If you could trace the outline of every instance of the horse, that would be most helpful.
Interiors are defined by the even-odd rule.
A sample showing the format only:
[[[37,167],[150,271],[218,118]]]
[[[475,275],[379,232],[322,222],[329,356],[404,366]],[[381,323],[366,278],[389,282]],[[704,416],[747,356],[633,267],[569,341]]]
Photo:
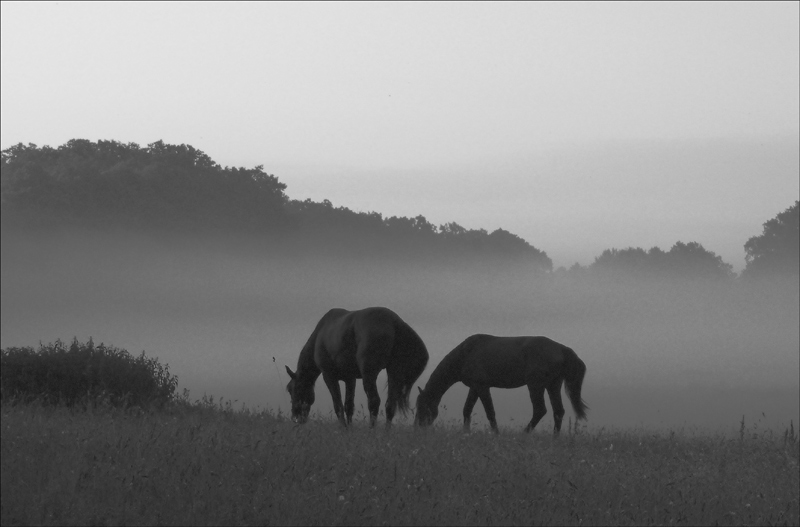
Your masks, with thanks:
[[[412,387],[426,367],[429,357],[426,347],[416,332],[394,312],[384,307],[371,307],[354,311],[337,308],[329,310],[320,320],[300,353],[296,373],[285,367],[291,379],[286,388],[291,396],[292,420],[297,423],[304,423],[315,400],[314,384],[321,373],[332,397],[335,412],[340,422],[346,426],[352,423],[356,380],[361,379],[367,396],[371,427],[375,426],[381,401],[376,383],[379,372],[386,369],[388,381],[388,394],[385,409],[388,427],[391,423],[397,409],[406,414],[410,406],[409,397]],[[342,403],[339,381],[344,381],[346,390],[344,407]]]
[[[560,390],[563,382],[578,420],[586,418],[587,405],[581,398],[581,388],[586,370],[585,364],[572,349],[543,336],[500,337],[483,334],[477,334],[469,337],[445,356],[432,373],[424,389],[420,389],[416,404],[415,425],[426,426],[432,424],[438,414],[438,407],[444,393],[454,384],[460,381],[468,387],[469,391],[463,412],[465,431],[469,431],[471,416],[476,401],[480,398],[493,432],[499,433],[490,391],[491,387],[510,389],[527,385],[533,407],[533,417],[525,428],[526,433],[531,431],[547,412],[544,400],[544,391],[548,392],[554,415],[554,436],[559,434],[564,413]]]

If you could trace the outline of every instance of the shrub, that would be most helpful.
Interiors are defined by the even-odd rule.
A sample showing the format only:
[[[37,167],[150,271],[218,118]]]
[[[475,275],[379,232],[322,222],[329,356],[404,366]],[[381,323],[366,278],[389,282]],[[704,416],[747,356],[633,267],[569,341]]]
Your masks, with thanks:
[[[19,398],[26,401],[36,399],[41,400],[45,404],[65,404],[69,406],[103,402],[117,407],[138,406],[143,407],[156,406],[160,407],[173,398],[177,385],[177,377],[169,373],[168,365],[161,366],[157,358],[148,358],[144,352],[136,358],[125,350],[102,344],[95,346],[91,338],[84,345],[75,338],[68,347],[60,339],[48,345],[40,345],[36,351],[31,347],[12,347],[1,350],[0,397],[5,398]]]

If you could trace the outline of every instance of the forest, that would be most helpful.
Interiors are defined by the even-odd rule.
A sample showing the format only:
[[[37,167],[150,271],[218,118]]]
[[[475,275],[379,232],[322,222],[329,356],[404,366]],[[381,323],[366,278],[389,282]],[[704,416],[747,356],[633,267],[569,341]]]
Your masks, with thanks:
[[[279,251],[294,247],[309,247],[352,255],[467,264],[482,262],[522,264],[534,274],[545,272],[571,276],[597,275],[650,278],[709,278],[727,280],[738,278],[731,265],[696,241],[675,243],[669,250],[635,247],[606,249],[591,265],[555,269],[546,252],[507,230],[466,229],[454,221],[436,227],[421,214],[414,217],[385,217],[379,212],[357,212],[324,200],[320,202],[293,200],[286,195],[286,185],[260,165],[253,168],[222,167],[201,151],[187,144],[173,145],[158,141],[142,147],[134,143],[74,139],[56,148],[21,143],[2,151],[2,220],[4,229],[65,227],[131,228],[148,233],[235,234],[260,237]],[[747,262],[741,278],[799,275],[800,264],[798,255],[798,201],[765,224],[761,235],[742,233]]]
[[[552,270],[552,262],[546,254],[510,232],[500,229],[491,232],[467,229],[453,222],[437,227],[420,215],[414,218],[384,217],[378,212],[355,212],[345,207],[335,207],[327,200],[320,202],[292,200],[284,193],[287,186],[258,166],[251,169],[220,166],[205,154],[188,145],[168,145],[160,141],[143,148],[133,143],[125,144],[113,141],[73,140],[58,148],[17,145],[2,152],[2,206],[4,223],[42,226],[68,223],[78,226],[125,226],[152,233],[179,232],[196,234],[231,233],[257,236],[279,244],[291,240],[298,244],[329,248],[354,254],[377,254],[388,257],[491,257],[527,262],[533,270]]]

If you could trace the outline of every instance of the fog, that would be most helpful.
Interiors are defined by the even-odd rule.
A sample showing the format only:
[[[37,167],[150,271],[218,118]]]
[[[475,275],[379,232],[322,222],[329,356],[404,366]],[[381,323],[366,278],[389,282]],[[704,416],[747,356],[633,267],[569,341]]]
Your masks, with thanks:
[[[545,335],[573,348],[588,366],[583,395],[590,407],[589,426],[681,427],[734,431],[744,415],[747,423],[766,427],[798,422],[799,377],[798,284],[707,283],[694,281],[653,283],[573,279],[555,274],[536,276],[522,268],[389,260],[385,257],[361,258],[300,244],[224,236],[147,236],[126,231],[102,234],[64,230],[47,234],[2,232],[1,347],[32,345],[77,337],[159,357],[179,379],[179,389],[189,388],[193,399],[206,393],[252,407],[289,410],[284,364],[294,368],[300,351],[319,318],[331,307],[356,309],[379,304],[393,309],[421,335],[432,357],[418,384],[422,386],[441,358],[470,334]],[[522,428],[532,415],[526,388],[513,390],[492,389],[499,425]],[[458,383],[444,397],[439,420],[460,422],[467,389]],[[332,407],[327,389],[320,380],[312,415],[329,416]],[[366,400],[359,381],[356,398],[356,419],[365,418]],[[485,428],[486,417],[480,404],[475,407],[473,428]],[[549,413],[537,429],[549,432],[553,419]],[[385,400],[384,375],[378,380]]]

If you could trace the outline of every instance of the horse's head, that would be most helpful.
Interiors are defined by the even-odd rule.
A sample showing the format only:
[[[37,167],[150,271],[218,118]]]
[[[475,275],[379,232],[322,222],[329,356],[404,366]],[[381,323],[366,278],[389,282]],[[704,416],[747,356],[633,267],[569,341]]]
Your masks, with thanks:
[[[438,403],[431,398],[425,391],[420,388],[418,397],[416,402],[415,425],[422,426],[430,426],[438,415]]]
[[[303,423],[307,420],[311,406],[315,401],[314,383],[304,382],[297,374],[293,372],[286,365],[286,369],[290,377],[290,381],[287,385],[287,390],[291,397],[292,415],[292,421],[298,423]]]

